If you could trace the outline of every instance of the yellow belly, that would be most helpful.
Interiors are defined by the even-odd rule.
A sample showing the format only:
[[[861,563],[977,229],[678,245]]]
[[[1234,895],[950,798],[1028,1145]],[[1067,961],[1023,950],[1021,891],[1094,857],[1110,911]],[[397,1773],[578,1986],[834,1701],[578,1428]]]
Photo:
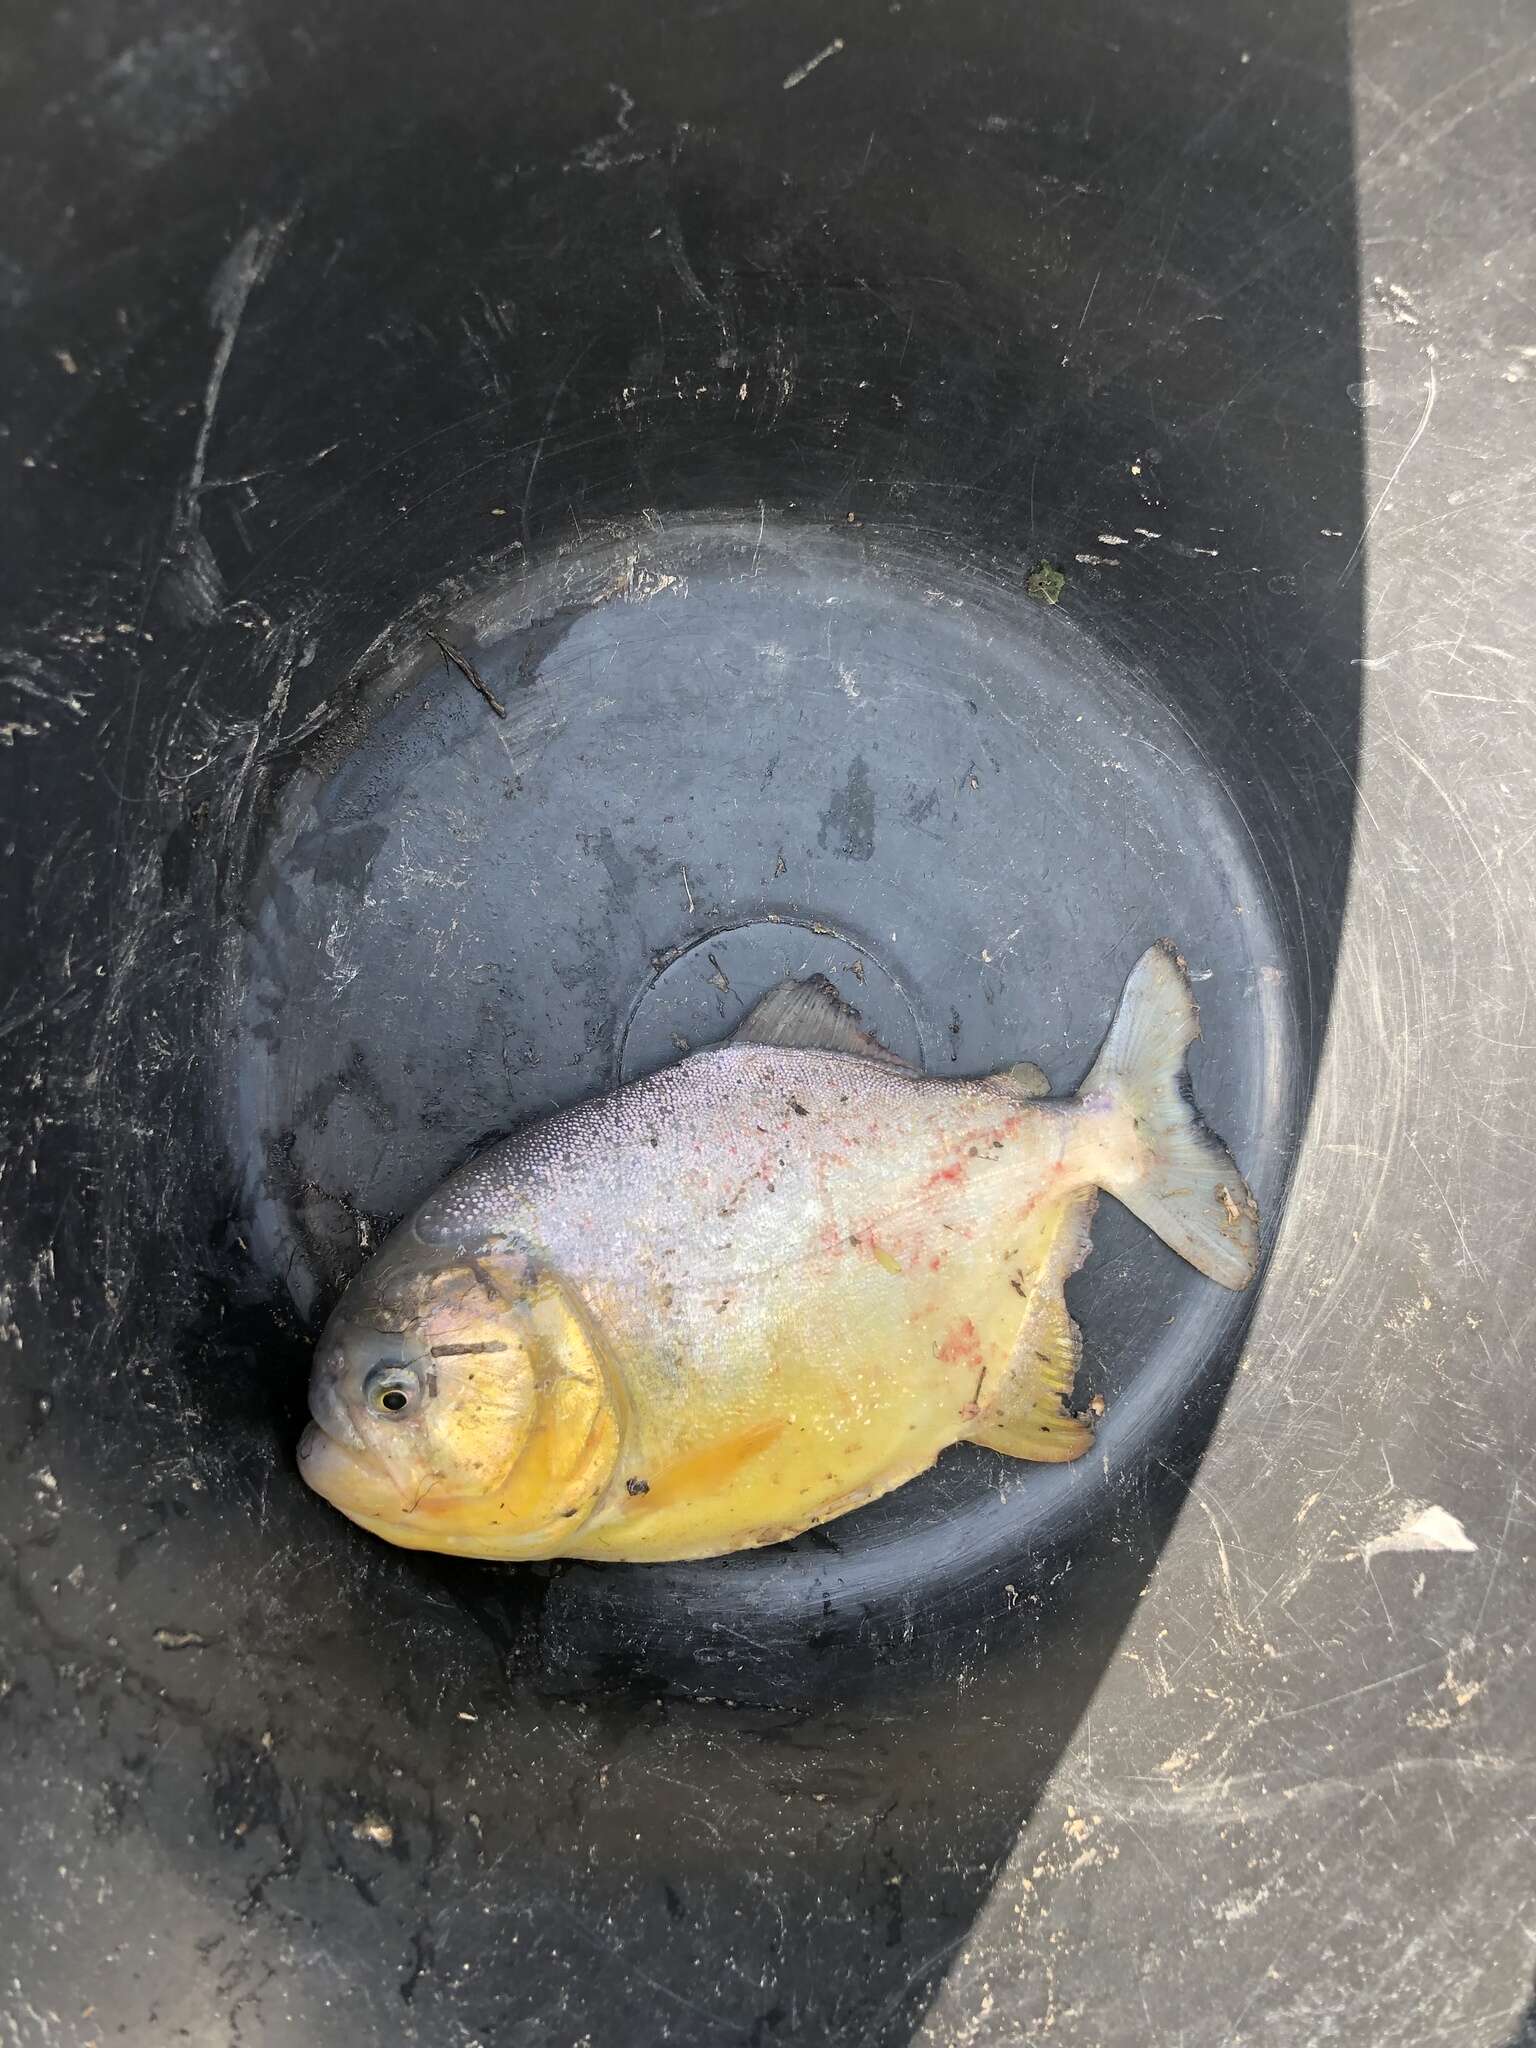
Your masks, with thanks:
[[[1038,1203],[1004,1231],[978,1230],[971,1238],[924,1228],[855,1247],[795,1276],[784,1303],[765,1316],[757,1303],[720,1312],[708,1304],[689,1323],[700,1339],[689,1370],[681,1377],[656,1357],[632,1357],[625,1375],[632,1416],[621,1463],[604,1504],[561,1545],[560,1554],[620,1562],[701,1557],[779,1542],[892,1490],[931,1465],[944,1448],[977,1432],[1016,1386],[1021,1341],[1041,1272],[1049,1267],[1067,1202]]]

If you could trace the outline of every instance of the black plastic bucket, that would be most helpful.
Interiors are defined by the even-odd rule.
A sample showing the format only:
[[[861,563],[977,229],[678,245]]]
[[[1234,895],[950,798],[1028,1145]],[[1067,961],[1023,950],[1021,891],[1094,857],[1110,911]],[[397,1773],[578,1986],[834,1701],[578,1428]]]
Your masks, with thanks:
[[[1530,184],[1515,42],[1489,9],[1475,56],[1432,51],[1411,84],[1367,41],[1363,149],[1341,12],[945,7],[379,10],[23,10],[12,20],[5,653],[0,1316],[6,1411],[6,2021],[18,2042],[947,2043],[1507,2040],[1530,1984],[1517,1869],[1531,1816],[1527,1259],[1531,604],[1512,516],[1530,348],[1519,339],[1519,226],[1486,227],[1466,151]],[[384,1229],[481,1142],[716,1038],[786,973],[826,972],[895,1047],[940,1074],[1037,1059],[1060,1089],[1085,1071],[1129,962],[1164,933],[1188,955],[1206,1021],[1195,1085],[1258,1190],[1277,1264],[1256,1304],[1219,1294],[1107,1203],[1072,1298],[1106,1421],[1081,1466],[1030,1470],[966,1446],[899,1493],[790,1545],[699,1565],[494,1568],[386,1550],[305,1491],[292,1459],[317,1321]],[[1389,217],[1429,198],[1459,225],[1401,264]],[[1481,279],[1475,349],[1428,288]]]

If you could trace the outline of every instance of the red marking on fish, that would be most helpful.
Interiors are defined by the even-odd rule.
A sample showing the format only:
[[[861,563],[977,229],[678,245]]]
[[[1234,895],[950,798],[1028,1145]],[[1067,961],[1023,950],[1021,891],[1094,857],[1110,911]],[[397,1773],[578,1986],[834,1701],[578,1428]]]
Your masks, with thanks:
[[[980,1338],[972,1320],[964,1317],[948,1331],[937,1347],[936,1356],[942,1362],[978,1367],[982,1364],[982,1348]]]

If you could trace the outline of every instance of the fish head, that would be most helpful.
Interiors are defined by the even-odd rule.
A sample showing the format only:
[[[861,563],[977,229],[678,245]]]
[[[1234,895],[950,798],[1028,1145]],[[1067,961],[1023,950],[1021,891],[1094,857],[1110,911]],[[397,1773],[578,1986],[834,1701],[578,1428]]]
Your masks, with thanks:
[[[609,1479],[617,1453],[619,1426],[598,1344],[582,1309],[562,1287],[515,1248],[489,1248],[472,1255],[424,1244],[406,1226],[349,1287],[323,1331],[310,1379],[310,1424],[299,1443],[300,1472],[309,1485],[349,1518],[394,1544],[482,1557],[549,1555],[594,1506]]]
[[[408,1520],[430,1500],[436,1507],[486,1500],[501,1488],[528,1442],[537,1414],[537,1341],[525,1311],[525,1273],[492,1259],[393,1257],[389,1247],[345,1293],[322,1333],[310,1379],[310,1423],[298,1447],[302,1475],[313,1489],[365,1526]]]

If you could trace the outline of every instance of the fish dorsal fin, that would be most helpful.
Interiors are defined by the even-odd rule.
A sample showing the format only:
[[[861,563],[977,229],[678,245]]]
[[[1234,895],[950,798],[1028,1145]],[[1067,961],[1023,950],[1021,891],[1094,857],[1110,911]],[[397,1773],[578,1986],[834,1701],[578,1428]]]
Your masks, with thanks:
[[[761,998],[734,1033],[732,1043],[854,1054],[905,1069],[908,1064],[892,1053],[861,1025],[859,1013],[846,1003],[826,976],[818,975],[805,980],[781,983]]]
[[[990,1076],[991,1084],[999,1090],[1025,1100],[1037,1100],[1047,1098],[1051,1095],[1051,1084],[1041,1068],[1033,1062],[1021,1061]]]

